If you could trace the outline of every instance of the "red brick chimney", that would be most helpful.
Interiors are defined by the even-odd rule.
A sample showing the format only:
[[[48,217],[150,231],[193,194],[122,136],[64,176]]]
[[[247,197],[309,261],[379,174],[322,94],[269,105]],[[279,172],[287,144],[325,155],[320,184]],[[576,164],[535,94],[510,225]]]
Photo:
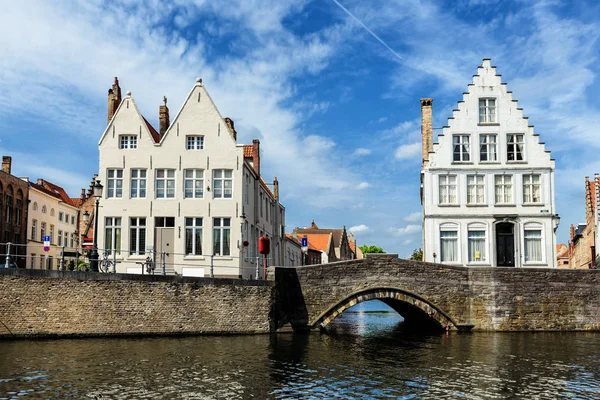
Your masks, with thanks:
[[[163,96],[163,100],[164,104],[159,107],[159,132],[162,137],[170,125],[169,110],[167,106],[167,100],[166,96]]]
[[[111,89],[108,90],[108,113],[107,124],[110,122],[122,100],[121,93],[121,89],[119,85],[118,78],[114,77],[114,82]]]
[[[594,197],[593,199],[594,193],[593,189],[594,187],[594,182],[590,182],[589,178],[587,175],[585,178],[585,187],[586,209],[586,225],[593,224],[593,209]]]
[[[258,139],[254,139],[253,142],[253,166],[255,171],[260,178],[260,149],[259,151],[260,142]]]
[[[422,151],[422,165],[424,166],[428,164],[429,158],[429,152],[431,152],[433,148],[432,135],[432,98],[423,98],[420,100],[421,104],[421,115]]]
[[[276,200],[279,201],[279,184],[277,178],[278,177],[274,177],[273,185],[274,187],[274,195]]]
[[[8,174],[11,174],[11,170],[12,158],[9,156],[3,156],[2,159],[2,171]]]

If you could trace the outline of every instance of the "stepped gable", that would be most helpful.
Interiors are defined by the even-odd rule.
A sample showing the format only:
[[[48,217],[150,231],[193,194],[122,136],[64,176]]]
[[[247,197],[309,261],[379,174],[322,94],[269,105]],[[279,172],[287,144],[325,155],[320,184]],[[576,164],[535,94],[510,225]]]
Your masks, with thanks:
[[[463,93],[463,99],[457,102],[457,108],[453,110],[452,116],[448,118],[448,124],[442,127],[442,133],[438,134],[437,141],[433,143],[432,149],[429,153],[430,167],[436,167],[436,154],[440,152],[444,152],[446,147],[452,147],[452,136],[449,132],[475,131],[477,127],[468,124],[473,117],[468,115],[467,102],[472,101],[471,97],[476,95],[473,92],[473,88],[477,86],[492,94],[494,90],[498,89],[506,96],[508,100],[507,104],[500,104],[498,111],[500,119],[506,119],[519,120],[520,129],[519,132],[535,138],[535,143],[541,147],[541,152],[546,154],[548,160],[555,161],[550,157],[551,152],[545,149],[545,143],[539,140],[539,134],[534,132],[534,125],[529,124],[528,116],[523,115],[523,108],[519,107],[518,100],[512,98],[513,92],[507,89],[507,83],[501,81],[502,75],[497,73],[496,66],[491,65],[491,59],[484,58],[482,64],[478,67],[477,74],[473,75],[473,81],[467,85],[467,91]],[[502,102],[502,96],[497,99]]]

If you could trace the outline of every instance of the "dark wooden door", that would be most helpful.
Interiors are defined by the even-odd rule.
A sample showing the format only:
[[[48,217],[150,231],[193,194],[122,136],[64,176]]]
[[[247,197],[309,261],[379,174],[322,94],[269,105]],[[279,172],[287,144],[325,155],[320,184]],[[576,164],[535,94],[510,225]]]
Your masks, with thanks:
[[[496,240],[497,266],[508,267],[515,267],[514,246],[514,241],[513,224],[507,223],[502,223],[497,225],[496,230]]]

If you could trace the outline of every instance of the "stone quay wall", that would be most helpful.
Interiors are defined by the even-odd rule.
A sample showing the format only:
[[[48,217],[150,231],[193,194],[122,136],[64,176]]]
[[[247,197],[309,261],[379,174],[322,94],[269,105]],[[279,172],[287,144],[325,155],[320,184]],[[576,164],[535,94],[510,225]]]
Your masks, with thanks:
[[[292,268],[288,267],[275,267],[275,277],[280,295],[279,310],[280,326],[289,323],[294,330],[315,329],[321,324],[326,323],[340,311],[357,302],[375,297],[383,301],[387,295],[390,305],[405,303],[412,310],[422,311],[413,314],[443,320],[447,317],[452,323],[451,328],[487,331],[575,331],[600,330],[600,270],[576,270],[528,268],[493,268],[452,266],[398,259],[396,255],[368,255],[366,259]]]
[[[272,316],[271,312],[275,298],[274,282],[225,279],[195,278],[148,275],[105,274],[40,270],[0,269],[0,338],[64,336],[174,335],[179,334],[234,334],[267,333],[271,331]]]

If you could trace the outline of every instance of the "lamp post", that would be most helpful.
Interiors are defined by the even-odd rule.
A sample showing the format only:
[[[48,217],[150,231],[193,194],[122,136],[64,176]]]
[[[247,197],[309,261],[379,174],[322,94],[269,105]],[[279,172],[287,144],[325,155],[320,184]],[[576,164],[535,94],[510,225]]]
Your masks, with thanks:
[[[98,257],[99,257],[97,244],[98,230],[98,218],[99,200],[102,195],[103,187],[98,179],[93,187],[93,193],[96,199],[95,207],[94,224],[94,230],[93,247],[90,256],[90,268],[91,272],[99,272],[98,263]]]

